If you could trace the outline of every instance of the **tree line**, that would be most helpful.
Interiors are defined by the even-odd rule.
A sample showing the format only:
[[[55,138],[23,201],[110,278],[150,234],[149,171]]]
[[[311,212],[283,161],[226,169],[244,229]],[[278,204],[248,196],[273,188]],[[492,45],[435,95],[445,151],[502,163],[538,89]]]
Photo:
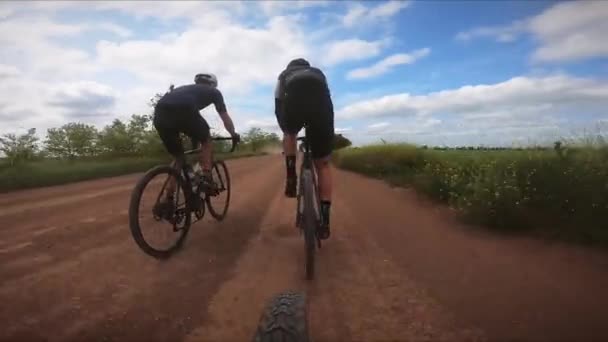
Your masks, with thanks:
[[[134,114],[127,120],[115,119],[109,124],[100,129],[92,125],[80,122],[71,122],[55,128],[48,128],[45,139],[40,139],[36,134],[36,128],[32,128],[23,134],[8,133],[0,137],[0,150],[10,165],[41,159],[64,159],[68,160],[94,158],[107,158],[139,156],[144,157],[153,157],[166,155],[167,153],[152,123],[153,115],[149,114],[140,115]],[[241,142],[239,149],[248,151],[257,152],[269,145],[281,145],[281,138],[275,133],[267,132],[257,127],[252,127],[241,136]],[[334,143],[334,149],[350,146],[351,142],[340,134],[335,136]],[[214,147],[216,151],[226,151],[231,143],[226,141],[214,141]],[[152,109],[163,94],[157,93],[150,100],[148,104]],[[182,136],[185,148],[192,145],[190,140]]]
[[[23,134],[8,133],[0,137],[0,148],[9,164],[13,165],[24,162],[43,159],[68,159],[106,158],[137,156],[145,157],[166,155],[167,153],[158,135],[151,122],[153,116],[133,114],[129,120],[114,119],[111,123],[100,129],[92,125],[79,122],[71,122],[55,128],[48,129],[45,139],[40,139],[36,134],[36,128],[32,128]],[[254,127],[242,135],[242,142],[239,148],[256,152],[270,144],[280,145],[280,137],[274,133],[269,133]],[[214,142],[216,150],[222,151],[226,149],[230,142]],[[184,148],[191,146],[191,141],[183,136]]]
[[[65,124],[60,127],[48,129],[45,139],[40,139],[36,134],[36,129],[32,128],[23,134],[8,133],[0,137],[0,148],[9,164],[13,165],[29,161],[45,159],[63,159],[67,160],[127,157],[150,157],[163,156],[167,153],[152,123],[152,115],[134,115],[127,121],[116,119],[101,129],[91,125],[79,122],[72,122]],[[280,146],[281,138],[275,133],[270,133],[256,127],[252,127],[243,135],[239,150],[258,152],[269,145]],[[334,140],[334,150],[350,146],[351,142],[339,133]],[[231,142],[224,141],[217,141],[213,143],[216,151],[227,151]],[[189,139],[182,137],[185,148],[192,146]]]

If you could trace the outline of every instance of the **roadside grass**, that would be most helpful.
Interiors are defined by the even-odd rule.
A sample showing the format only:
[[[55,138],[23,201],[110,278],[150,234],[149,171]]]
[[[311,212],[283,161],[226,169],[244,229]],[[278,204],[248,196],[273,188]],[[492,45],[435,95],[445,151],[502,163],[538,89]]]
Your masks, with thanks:
[[[608,145],[580,145],[558,150],[432,150],[406,144],[386,144],[344,149],[335,154],[335,162],[338,167],[382,179],[399,186],[411,186],[420,192],[457,210],[465,220],[505,232],[528,231],[565,239],[593,243],[608,244],[608,162]]]
[[[168,156],[162,157],[144,157],[100,158],[85,160],[53,160],[49,159],[24,163],[10,166],[7,162],[0,163],[0,193],[23,189],[63,184],[80,181],[106,177],[110,177],[145,171],[156,165],[170,162]],[[216,154],[216,158],[225,160],[264,154],[247,151],[237,151],[233,153]]]

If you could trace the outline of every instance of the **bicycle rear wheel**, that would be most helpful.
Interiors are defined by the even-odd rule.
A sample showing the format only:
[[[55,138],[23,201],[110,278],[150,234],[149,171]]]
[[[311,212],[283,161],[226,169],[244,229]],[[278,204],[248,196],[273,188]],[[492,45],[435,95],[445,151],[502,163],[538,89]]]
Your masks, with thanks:
[[[258,325],[253,341],[258,342],[272,342],[276,341],[293,342],[309,342],[309,334],[308,315],[305,295],[300,293],[290,292],[285,292],[275,296],[267,303],[261,316]]]
[[[225,218],[229,205],[231,192],[230,179],[227,167],[224,161],[220,160],[214,162],[212,170],[211,169],[213,181],[217,187],[215,193],[207,194],[205,199],[210,213],[216,220],[221,221]]]
[[[189,231],[191,223],[191,210],[184,191],[184,180],[175,169],[169,166],[161,165],[153,168],[146,172],[133,189],[131,196],[129,208],[129,224],[131,233],[136,243],[142,251],[151,256],[161,259],[166,258],[181,247]],[[176,188],[174,194],[175,201],[172,208],[165,210],[167,217],[174,222],[165,221],[154,209],[161,199],[161,194],[166,187],[170,177],[176,180]],[[142,228],[151,226],[162,221],[163,227],[159,230],[165,235],[170,235],[170,239],[175,241],[164,247],[158,247],[146,238]],[[150,208],[140,208],[141,203],[144,198],[152,203]]]
[[[312,177],[312,172],[309,170],[303,170],[301,178],[303,194],[303,211],[301,219],[301,224],[303,225],[305,241],[306,277],[309,281],[314,278],[315,262],[316,236],[317,223],[314,205],[314,185]]]

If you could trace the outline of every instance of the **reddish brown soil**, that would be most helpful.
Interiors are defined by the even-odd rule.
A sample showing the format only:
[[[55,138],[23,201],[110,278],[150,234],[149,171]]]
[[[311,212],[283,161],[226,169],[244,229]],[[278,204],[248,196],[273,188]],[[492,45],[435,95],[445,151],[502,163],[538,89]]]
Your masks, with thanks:
[[[498,236],[457,223],[446,210],[422,203],[409,191],[393,189],[381,182],[342,171],[336,173],[332,237],[318,254],[316,279],[308,283],[304,278],[303,240],[293,225],[294,200],[282,196],[283,163],[279,155],[228,161],[233,183],[233,194],[228,216],[224,222],[216,222],[209,216],[194,225],[182,250],[167,261],[158,261],[140,252],[129,233],[127,209],[131,190],[140,174],[0,195],[0,340],[23,341],[70,340],[95,341],[134,340],[157,341],[250,341],[265,301],[278,292],[293,289],[305,291],[309,299],[311,334],[316,341],[461,340],[489,340],[570,341],[608,340],[608,271],[608,254],[588,249],[526,238]]]

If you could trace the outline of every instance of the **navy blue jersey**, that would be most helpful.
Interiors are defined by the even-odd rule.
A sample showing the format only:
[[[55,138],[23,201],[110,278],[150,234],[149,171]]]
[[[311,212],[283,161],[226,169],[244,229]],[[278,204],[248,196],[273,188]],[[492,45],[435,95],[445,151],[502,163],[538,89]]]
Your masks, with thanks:
[[[157,105],[166,105],[189,106],[197,110],[201,110],[213,103],[218,113],[222,113],[227,112],[222,93],[218,89],[206,84],[191,84],[175,88],[170,92],[166,94],[158,101]]]

